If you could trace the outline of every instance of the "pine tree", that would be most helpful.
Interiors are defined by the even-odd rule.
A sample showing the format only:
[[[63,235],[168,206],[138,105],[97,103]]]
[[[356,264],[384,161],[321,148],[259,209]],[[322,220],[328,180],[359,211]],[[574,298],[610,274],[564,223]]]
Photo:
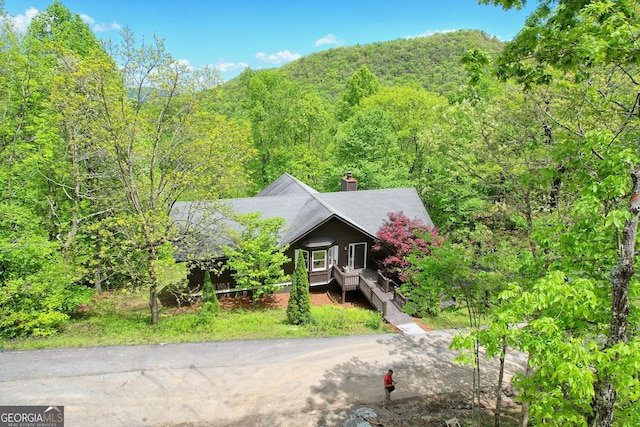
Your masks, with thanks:
[[[221,309],[219,301],[213,287],[211,280],[209,271],[205,271],[204,281],[202,291],[202,301],[201,310],[215,316],[219,313]]]
[[[287,310],[287,319],[290,324],[303,324],[311,322],[310,303],[309,284],[306,267],[306,262],[301,251],[298,257],[297,265],[292,278],[292,282]]]

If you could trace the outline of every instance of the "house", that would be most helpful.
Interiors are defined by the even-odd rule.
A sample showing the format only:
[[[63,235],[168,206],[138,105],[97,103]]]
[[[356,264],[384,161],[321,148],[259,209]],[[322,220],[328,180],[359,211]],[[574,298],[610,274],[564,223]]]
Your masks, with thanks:
[[[287,226],[281,236],[280,245],[289,244],[287,255],[291,260],[284,268],[287,274],[293,274],[299,251],[303,253],[309,275],[310,286],[326,285],[337,279],[344,291],[352,289],[345,286],[345,272],[356,272],[366,269],[376,269],[371,250],[377,233],[390,212],[403,212],[407,217],[420,219],[427,226],[434,226],[415,188],[404,188],[357,191],[357,180],[349,173],[342,179],[341,192],[320,193],[289,174],[285,173],[253,197],[233,199],[222,201],[234,212],[240,215],[260,211],[262,218],[283,217]],[[188,262],[197,257],[203,259],[203,247],[215,248],[207,257],[222,259],[220,248],[230,240],[221,231],[200,234],[208,241],[190,255],[179,249],[175,259]],[[177,222],[201,221],[205,212],[212,207],[194,202],[179,202],[173,207],[172,216]],[[218,291],[233,288],[233,281],[228,271],[212,279]],[[189,277],[190,286],[197,287],[203,282],[204,272],[201,268],[193,268]],[[227,226],[238,226],[227,219]]]

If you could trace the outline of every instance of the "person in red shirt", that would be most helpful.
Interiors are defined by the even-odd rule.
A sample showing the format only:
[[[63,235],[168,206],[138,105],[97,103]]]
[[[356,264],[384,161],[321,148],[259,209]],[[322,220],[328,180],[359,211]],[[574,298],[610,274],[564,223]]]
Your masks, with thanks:
[[[395,383],[392,376],[394,371],[390,368],[384,377],[385,399],[383,406],[383,408],[387,408],[391,401],[391,392],[395,390]]]

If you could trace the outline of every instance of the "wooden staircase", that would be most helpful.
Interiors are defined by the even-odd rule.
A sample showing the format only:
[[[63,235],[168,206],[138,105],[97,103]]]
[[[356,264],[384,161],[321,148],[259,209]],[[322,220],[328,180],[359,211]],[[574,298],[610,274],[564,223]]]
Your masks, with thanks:
[[[420,333],[424,331],[416,325],[412,318],[401,310],[394,300],[396,296],[395,290],[389,288],[389,282],[384,279],[379,272],[371,269],[361,269],[348,272],[335,271],[334,276],[342,290],[342,302],[345,300],[346,291],[358,289],[367,299],[374,308],[379,311],[387,322],[397,327],[405,333]]]

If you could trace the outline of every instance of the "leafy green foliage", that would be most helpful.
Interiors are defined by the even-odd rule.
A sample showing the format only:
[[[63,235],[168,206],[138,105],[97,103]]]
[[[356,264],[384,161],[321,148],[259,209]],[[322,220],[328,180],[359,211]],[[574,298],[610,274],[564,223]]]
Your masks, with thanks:
[[[34,215],[23,208],[0,204],[0,337],[7,338],[23,337],[29,335],[44,336],[54,334],[66,322],[77,307],[90,301],[91,292],[85,287],[74,284],[75,275],[62,262],[57,245],[47,240]]]
[[[638,15],[637,4],[633,0],[611,1],[604,0],[580,1],[563,0],[553,9],[546,1],[528,18],[525,27],[512,42],[507,45],[498,62],[500,77],[512,77],[529,87],[535,84],[546,84],[554,78],[553,68],[570,72],[578,81],[582,81],[589,76],[591,69],[606,64],[638,64],[638,53],[636,47],[636,36],[638,28]],[[503,3],[506,7],[510,3],[497,0],[493,3]]]
[[[252,154],[247,139],[246,128],[207,111],[200,103],[200,93],[213,88],[217,82],[217,73],[206,68],[194,70],[176,62],[166,50],[162,41],[156,38],[151,45],[137,46],[133,34],[124,30],[122,45],[111,52],[119,63],[126,64],[120,71],[120,79],[110,86],[110,90],[101,92],[103,111],[98,115],[107,134],[105,151],[110,155],[108,159],[115,171],[120,190],[124,196],[121,209],[129,214],[133,221],[128,238],[139,243],[136,247],[144,256],[150,302],[151,320],[154,324],[160,321],[156,296],[160,279],[158,269],[163,256],[172,256],[164,250],[172,240],[180,237],[178,233],[190,227],[177,228],[167,219],[175,202],[186,195],[202,198],[229,191],[230,178],[243,176],[243,164]]]
[[[288,278],[281,266],[291,260],[284,254],[288,246],[280,247],[279,242],[280,232],[284,224],[284,219],[279,217],[262,219],[260,213],[252,213],[235,218],[242,228],[235,238],[235,245],[224,247],[224,254],[228,259],[224,268],[230,270],[238,288],[250,290],[255,301],[259,300],[261,296],[267,296],[271,294],[277,289],[276,285],[285,282]]]
[[[382,88],[376,76],[368,70],[366,66],[363,66],[346,81],[346,88],[338,105],[337,114],[340,121],[346,121],[352,115],[355,108],[360,105],[362,100],[377,93]]]
[[[333,176],[340,176],[349,169],[358,179],[358,188],[368,189],[402,187],[408,178],[408,167],[400,161],[401,153],[390,117],[380,109],[374,108],[365,110],[358,110],[341,128],[336,137],[336,145]]]
[[[46,336],[57,333],[59,328],[69,320],[71,315],[77,307],[90,301],[91,292],[88,288],[73,284],[73,277],[63,265],[60,260],[53,260],[47,257],[48,264],[46,268],[25,276],[5,281],[0,285],[0,307],[2,311],[0,318],[0,335],[4,338],[13,338],[31,335],[38,336]]]
[[[291,81],[281,70],[266,70],[259,72],[247,70],[239,77],[240,87],[243,91],[241,115],[249,122],[256,155],[248,164],[254,186],[251,190],[257,192],[270,183],[283,173],[292,173],[310,183],[318,182],[327,157],[329,133],[332,120],[327,110],[328,107],[309,86]]]
[[[583,417],[590,412],[590,402],[594,395],[593,382],[595,378],[592,368],[599,351],[596,343],[598,332],[593,331],[594,335],[585,343],[583,332],[591,325],[603,325],[607,319],[607,308],[600,306],[596,288],[590,280],[570,280],[561,272],[553,272],[537,282],[530,292],[523,292],[518,286],[513,286],[500,294],[507,302],[497,314],[497,319],[487,331],[481,333],[481,342],[489,344],[501,325],[501,333],[507,341],[530,355],[530,364],[533,368],[530,376],[519,375],[515,382],[523,391],[522,399],[530,405],[531,416],[535,419],[547,418],[551,410],[558,424],[586,425]],[[515,326],[521,319],[529,319],[525,325]]]
[[[58,0],[54,0],[43,12],[36,15],[28,27],[28,37],[40,40],[50,49],[55,50],[62,47],[82,57],[86,57],[94,53],[100,44],[90,29],[87,23],[82,20],[80,14],[74,14],[68,9]]]
[[[138,248],[142,242],[136,238],[136,218],[124,212],[119,214],[114,214],[100,220],[87,225],[85,234],[79,238],[81,245],[85,247],[87,259],[82,261],[88,272],[93,272],[92,283],[95,289],[99,291],[125,287],[136,289],[144,287],[147,282],[147,277],[145,265],[145,255]],[[80,261],[80,256],[75,256],[76,260]]]
[[[67,324],[61,332],[53,336],[9,340],[2,342],[2,349],[9,350],[97,346],[217,341],[265,338],[295,338],[390,333],[390,328],[382,322],[381,316],[376,311],[328,305],[311,307],[311,311],[314,322],[307,325],[292,325],[286,322],[286,309],[225,310],[223,315],[202,323],[200,313],[195,310],[161,308],[161,322],[156,325],[149,325],[148,297],[139,290],[131,291],[125,289],[94,294],[94,298],[82,316]]]
[[[466,73],[460,66],[460,60],[468,51],[474,48],[485,52],[494,59],[502,50],[505,44],[498,39],[480,31],[465,30],[453,32],[436,34],[427,37],[420,37],[330,49],[303,57],[280,68],[293,81],[302,81],[315,87],[322,98],[334,102],[341,97],[345,89],[345,82],[364,66],[374,75],[383,87],[400,86],[415,84],[431,92],[446,96],[457,91],[464,86],[467,81]]]
[[[356,107],[365,98],[373,95],[381,89],[381,86],[376,76],[368,70],[366,66],[362,66],[356,73],[347,80],[346,85],[346,89],[343,95],[343,99],[349,107]]]
[[[542,422],[553,412],[554,419],[566,424],[601,426],[632,423],[628,409],[637,406],[633,398],[638,385],[629,379],[637,375],[638,358],[634,361],[623,358],[618,366],[609,365],[610,353],[631,354],[629,349],[637,347],[638,336],[629,336],[629,320],[637,308],[630,304],[629,296],[638,285],[633,273],[640,211],[638,207],[640,173],[638,151],[638,67],[638,55],[636,39],[640,17],[637,1],[586,0],[561,2],[543,2],[528,19],[525,27],[498,58],[498,77],[512,78],[528,89],[543,86],[542,92],[552,90],[543,109],[545,114],[561,125],[557,132],[547,126],[547,143],[556,165],[544,173],[553,177],[553,200],[563,202],[550,204],[560,220],[552,220],[532,233],[552,260],[550,273],[541,277],[536,294],[522,293],[538,304],[528,325],[537,329],[518,341],[519,346],[528,349],[532,361],[532,383],[523,380],[524,402],[529,405],[535,421]],[[561,280],[590,291],[592,295],[582,295],[593,309],[588,313],[566,305],[550,319],[545,312],[556,304],[569,304],[565,297],[568,292]],[[508,8],[515,4],[511,1],[492,1]],[[541,333],[550,338],[546,342],[539,339]],[[544,390],[544,395],[538,395],[536,386]],[[555,199],[559,192],[565,199]],[[543,370],[545,378],[536,377]]]
[[[301,250],[298,257],[297,264],[292,279],[288,304],[286,312],[287,314],[287,321],[292,324],[305,324],[311,321],[310,311],[311,307],[309,289],[309,285],[308,272],[306,268],[306,263]]]
[[[446,244],[438,247],[431,248],[429,257],[422,254],[412,254],[407,257],[412,266],[406,281],[401,288],[404,295],[408,297],[409,301],[402,310],[410,314],[422,317],[427,316],[437,316],[440,312],[440,305],[444,298],[449,299],[456,296],[461,286],[469,286],[469,271],[471,259],[467,258],[463,247]]]
[[[360,108],[365,111],[377,109],[381,110],[389,120],[396,138],[397,144],[400,151],[398,160],[408,168],[408,180],[413,183],[426,174],[425,163],[430,156],[433,148],[433,143],[421,137],[425,129],[440,126],[441,118],[448,104],[447,100],[443,97],[414,85],[413,86],[384,87],[375,93],[361,100]],[[390,166],[388,161],[386,167]]]
[[[210,276],[210,272],[208,270],[204,272],[204,279],[202,287],[202,302],[206,303],[207,302],[212,302],[217,301],[216,304],[219,306],[219,302],[216,295]]]

